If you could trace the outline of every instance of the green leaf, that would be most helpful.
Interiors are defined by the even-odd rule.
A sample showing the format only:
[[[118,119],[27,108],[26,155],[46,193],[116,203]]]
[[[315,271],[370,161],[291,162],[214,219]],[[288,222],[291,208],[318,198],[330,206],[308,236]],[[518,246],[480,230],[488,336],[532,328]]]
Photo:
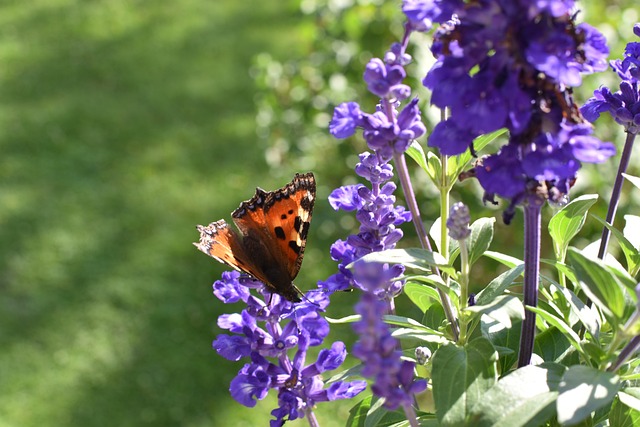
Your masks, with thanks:
[[[640,189],[640,178],[629,174],[623,173],[623,177],[625,178],[635,186],[639,189]]]
[[[631,275],[635,276],[640,268],[640,253],[637,248],[624,234],[602,219],[596,216],[591,216],[608,229],[618,242],[627,262],[627,269]],[[638,234],[636,230],[627,231],[627,234]]]
[[[476,305],[468,307],[466,310],[473,313],[483,314],[496,321],[504,325],[508,328],[512,328],[512,319],[517,320],[523,320],[525,312],[522,302],[516,297],[512,295],[501,295],[494,299],[489,304],[483,305]]]
[[[490,245],[493,237],[495,218],[480,218],[471,225],[471,233],[468,240],[469,260],[469,264],[472,265],[486,252]]]
[[[398,264],[403,264],[405,267],[418,269],[424,271],[430,272],[432,267],[437,267],[448,274],[455,275],[455,269],[449,265],[447,261],[442,255],[426,250],[418,248],[413,248],[409,249],[393,249],[377,252],[369,253],[346,267],[353,268],[354,264],[358,262],[372,262]]]
[[[580,321],[585,328],[585,330],[589,332],[594,339],[598,339],[600,331],[600,319],[594,309],[588,306],[576,296],[574,292],[567,288],[558,287],[558,291],[562,292],[569,305]]]
[[[362,318],[361,317],[360,315],[349,315],[351,316],[347,316],[337,319],[332,318],[324,316],[326,317],[325,318],[329,323],[334,324],[344,324],[353,323],[358,321]]]
[[[427,168],[426,172],[434,184],[438,188],[442,188],[442,166],[440,158],[432,152],[427,152]]]
[[[415,139],[405,153],[410,157],[426,172],[428,172],[428,168],[425,153],[421,145],[420,145]]]
[[[390,411],[383,406],[384,402],[384,399],[376,399],[370,407],[363,427],[385,427],[398,425],[402,425],[407,420],[405,415],[399,412],[395,411]]]
[[[383,318],[385,323],[396,326],[400,326],[406,328],[410,328],[414,330],[419,331],[431,333],[438,335],[442,335],[441,333],[433,329],[426,326],[411,318],[401,316],[393,315],[384,315]]]
[[[521,321],[514,321],[512,327],[508,328],[502,324],[486,316],[482,316],[480,326],[482,335],[490,341],[499,353],[499,372],[504,373],[511,369],[517,361],[518,357],[518,352],[511,349],[518,349],[521,332]]]
[[[483,305],[488,303],[504,292],[508,287],[512,285],[514,280],[522,274],[524,270],[524,264],[521,264],[503,273],[490,282],[476,297],[476,304]]]
[[[557,391],[562,375],[566,368],[559,364],[549,363],[544,363],[540,365],[529,365],[516,370],[499,380],[497,384],[484,394],[484,398],[473,408],[471,420],[467,425],[482,427],[536,427],[544,425],[555,413],[555,401],[558,395]]]
[[[485,393],[494,385],[497,379],[496,369],[497,353],[489,341],[484,338],[477,338],[462,347],[451,344],[442,346],[434,353],[432,361],[432,377],[434,402],[438,419],[443,426],[463,425],[468,417],[473,406],[484,398]]]
[[[576,276],[583,290],[587,295],[602,311],[608,317],[613,326],[621,321],[624,313],[625,303],[623,291],[615,276],[611,271],[607,269],[605,264],[599,259],[590,259],[584,256],[581,252],[574,248],[569,248],[568,255],[569,264],[573,267]]]
[[[403,342],[412,341],[416,342],[416,346],[421,345],[425,343],[444,344],[448,342],[448,339],[444,337],[442,333],[438,331],[427,332],[408,328],[400,328],[394,330],[390,335]]]
[[[564,333],[566,337],[573,346],[581,353],[584,353],[580,342],[580,338],[574,330],[561,319],[546,311],[538,307],[526,306],[526,309],[532,311],[538,315],[548,323],[553,326],[554,326]]]
[[[635,248],[640,248],[640,233],[637,231],[640,230],[640,216],[628,214],[624,215],[625,223],[623,230],[623,234],[628,240]]]
[[[524,263],[523,261],[517,258],[498,252],[489,251],[484,252],[484,256],[486,256],[497,261],[510,268],[513,268]]]
[[[612,405],[609,418],[610,425],[618,427],[635,427],[640,425],[640,411],[623,402],[622,396],[624,392],[619,392]]]
[[[628,387],[618,393],[618,397],[622,403],[636,411],[640,412],[640,387]]]
[[[460,288],[458,283],[452,280],[450,280],[448,284],[444,282],[441,276],[433,274],[427,276],[413,276],[413,280],[419,280],[434,286],[439,289],[450,297],[453,303],[457,308],[459,299]],[[439,294],[437,300],[440,301]]]
[[[435,301],[439,301],[439,294],[434,288],[416,282],[414,278],[409,278],[404,287],[404,292],[413,303],[424,313]]]
[[[459,155],[452,157],[455,166],[451,168],[452,172],[451,174],[454,182],[458,175],[466,169],[470,161],[474,158],[469,149],[468,148],[465,152]],[[474,151],[479,152],[485,147],[494,140],[500,136],[506,133],[507,129],[503,128],[487,134],[482,135],[474,139],[473,143]]]
[[[372,402],[373,396],[368,396],[359,402],[350,409],[350,414],[348,419],[346,423],[346,427],[364,427],[366,418]]]
[[[550,219],[548,226],[549,233],[553,241],[555,254],[558,260],[563,261],[570,241],[576,236],[584,224],[589,208],[598,200],[598,195],[592,194],[590,195],[584,195],[577,198],[565,206]]]
[[[564,357],[568,355],[568,350],[574,350],[570,342],[558,328],[552,327],[536,335],[534,346],[534,352],[540,356],[545,362],[554,362],[561,363]]]
[[[563,376],[558,389],[559,393],[556,406],[558,422],[562,424],[575,424],[590,416],[592,412],[612,402],[620,387],[619,378],[614,373],[601,371],[587,366],[579,365],[570,366]]]

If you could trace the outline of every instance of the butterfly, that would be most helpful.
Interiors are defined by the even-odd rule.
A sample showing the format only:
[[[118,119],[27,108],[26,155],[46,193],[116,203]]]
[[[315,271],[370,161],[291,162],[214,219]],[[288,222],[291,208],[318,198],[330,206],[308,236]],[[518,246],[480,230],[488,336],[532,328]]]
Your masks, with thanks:
[[[231,213],[233,221],[240,232],[240,235],[223,220],[212,222],[207,226],[197,225],[200,234],[200,241],[194,244],[199,250],[219,261],[262,282],[273,292],[292,302],[300,302],[302,293],[293,283],[301,267],[316,195],[316,184],[313,172],[302,174],[296,174],[292,181],[278,190],[267,192],[258,187],[254,195],[250,200],[242,202],[238,208]]]

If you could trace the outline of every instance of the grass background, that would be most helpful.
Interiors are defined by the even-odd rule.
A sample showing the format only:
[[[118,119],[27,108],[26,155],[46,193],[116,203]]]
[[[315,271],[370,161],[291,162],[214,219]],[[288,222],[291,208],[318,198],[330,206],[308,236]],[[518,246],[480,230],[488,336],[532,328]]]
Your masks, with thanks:
[[[230,311],[211,295],[211,284],[225,268],[196,251],[190,244],[198,237],[194,225],[224,218],[259,185],[270,190],[285,184],[298,169],[296,162],[284,163],[276,170],[266,164],[264,143],[255,136],[255,86],[249,72],[254,56],[263,51],[279,59],[306,54],[295,41],[303,25],[313,25],[313,18],[300,14],[297,2],[256,2],[185,0],[179,2],[132,0],[4,0],[0,5],[0,426],[228,426],[265,425],[276,399],[273,395],[250,411],[229,398],[227,387],[241,365],[217,357],[209,344],[218,332],[215,322],[218,315]],[[340,179],[337,166],[319,168],[319,197],[299,286],[306,289],[332,273],[334,266],[327,255],[330,242],[344,235],[325,199]],[[323,426],[343,425],[350,402],[339,405],[319,405],[319,421]],[[607,13],[596,5],[589,13],[611,20],[610,29],[625,12],[628,27],[635,21],[623,7]],[[357,296],[344,294],[334,315],[346,314]],[[333,336],[350,339],[347,326]]]

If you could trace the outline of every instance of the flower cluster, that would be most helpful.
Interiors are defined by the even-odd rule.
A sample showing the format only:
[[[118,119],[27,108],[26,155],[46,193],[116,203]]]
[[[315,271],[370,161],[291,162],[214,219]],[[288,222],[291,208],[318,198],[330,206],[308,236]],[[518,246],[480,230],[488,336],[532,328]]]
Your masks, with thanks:
[[[625,49],[624,58],[611,61],[610,66],[622,80],[620,84],[620,90],[614,93],[604,86],[594,91],[594,97],[590,98],[580,110],[586,119],[592,122],[598,119],[601,113],[606,112],[610,114],[616,122],[622,125],[626,132],[637,135],[640,131],[640,94],[638,83],[640,76],[640,42],[629,42]],[[640,38],[640,24],[635,24],[633,33]]]
[[[432,91],[432,104],[451,112],[450,117],[436,126],[429,138],[429,145],[438,148],[444,155],[457,155],[472,147],[474,137],[503,128],[510,130],[510,141],[498,153],[483,160],[474,170],[485,191],[485,200],[494,202],[495,195],[510,199],[512,203],[505,213],[505,221],[510,222],[515,205],[528,202],[532,198],[559,201],[569,189],[582,162],[601,162],[615,153],[614,146],[590,136],[591,127],[585,124],[566,87],[581,84],[581,74],[605,70],[608,51],[604,37],[588,24],[576,24],[570,14],[574,1],[553,2],[534,0],[474,0],[470,1],[450,0],[431,1],[404,0],[404,11],[415,29],[428,28],[424,20],[442,24],[435,33],[432,51],[437,60],[422,83]]]
[[[233,398],[245,406],[252,407],[272,389],[278,389],[279,407],[271,412],[276,417],[271,422],[272,427],[281,426],[285,421],[311,415],[310,410],[318,402],[352,398],[366,388],[366,381],[336,381],[326,388],[320,374],[338,368],[343,362],[347,354],[343,342],[336,342],[329,348],[320,351],[316,362],[305,365],[308,347],[320,345],[329,332],[329,325],[319,312],[327,307],[328,300],[325,294],[320,292],[309,292],[304,301],[295,305],[276,294],[271,294],[262,283],[251,279],[242,278],[238,272],[223,272],[222,279],[214,282],[214,294],[225,303],[243,301],[247,307],[240,313],[221,315],[217,324],[234,335],[220,334],[212,344],[220,355],[229,360],[236,361],[246,357],[250,359],[231,382],[230,391]],[[250,294],[249,287],[260,289],[270,304]],[[289,350],[297,349],[292,360],[289,356]],[[288,319],[285,327],[280,324]],[[259,326],[259,322],[264,322],[264,327]]]
[[[388,326],[383,320],[383,315],[393,313],[393,300],[402,290],[403,282],[398,279],[405,269],[402,265],[355,262],[367,254],[393,248],[404,233],[396,227],[411,220],[411,214],[400,206],[395,206],[395,184],[390,182],[394,171],[388,161],[405,152],[414,139],[424,135],[427,130],[421,120],[417,97],[412,99],[398,112],[400,102],[410,97],[410,88],[402,82],[406,75],[404,67],[412,58],[405,53],[407,37],[401,43],[394,43],[383,59],[374,58],[367,64],[363,78],[370,92],[382,99],[374,114],[364,113],[356,102],[344,103],[336,107],[329,131],[337,138],[349,137],[360,127],[363,131],[363,137],[372,151],[360,154],[360,161],[355,168],[356,173],[370,183],[370,187],[360,184],[344,186],[333,191],[328,199],[335,210],[354,211],[360,224],[359,232],[335,243],[331,250],[332,258],[339,262],[339,272],[319,285],[330,291],[353,287],[364,291],[355,311],[362,317],[353,327],[360,337],[353,353],[364,362],[363,375],[374,378],[373,393],[385,399],[385,407],[393,409],[402,406],[409,409],[413,400],[413,394],[426,388],[426,381],[414,379],[414,363],[402,360],[399,343],[392,337]],[[353,271],[346,268],[353,263]]]

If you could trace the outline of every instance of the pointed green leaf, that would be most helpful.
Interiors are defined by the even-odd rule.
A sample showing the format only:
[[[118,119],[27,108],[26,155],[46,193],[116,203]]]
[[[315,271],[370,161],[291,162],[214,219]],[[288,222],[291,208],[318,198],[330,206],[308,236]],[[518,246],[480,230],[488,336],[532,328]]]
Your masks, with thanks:
[[[623,173],[622,175],[630,182],[639,189],[640,189],[640,178],[629,174]]]
[[[640,425],[640,410],[634,408],[626,404],[621,397],[624,392],[619,392],[617,398],[615,399],[611,408],[609,419],[610,425],[618,427],[635,427]]]
[[[561,363],[563,358],[567,355],[569,349],[574,350],[570,342],[558,328],[552,327],[537,334],[535,338],[534,348],[534,352],[542,358],[546,362],[554,362]]]
[[[404,292],[415,305],[424,313],[435,301],[439,301],[439,294],[434,288],[418,283],[417,275],[408,279],[404,287]]]
[[[558,422],[562,424],[574,424],[583,420],[596,410],[612,402],[620,387],[619,377],[613,373],[601,371],[587,366],[575,365],[569,368],[563,376],[558,389],[559,393],[556,406]]]
[[[472,407],[484,398],[485,393],[494,385],[497,379],[496,369],[497,353],[489,341],[484,338],[476,338],[463,347],[450,344],[441,347],[434,353],[432,361],[432,376],[434,400],[438,419],[443,426],[464,425],[465,421],[469,415]]]
[[[569,264],[573,267],[576,276],[583,290],[587,295],[609,318],[611,323],[615,325],[620,322],[624,313],[625,305],[624,296],[622,288],[611,271],[607,269],[605,264],[600,259],[590,259],[586,257],[578,250],[574,248],[569,248],[568,255]]]
[[[579,196],[560,210],[550,219],[548,227],[549,233],[553,241],[555,254],[558,260],[563,261],[567,249],[570,242],[580,230],[584,224],[589,208],[599,199],[597,194]]]
[[[499,353],[499,372],[504,373],[509,371],[517,361],[518,357],[517,351],[512,350],[518,348],[521,334],[521,321],[514,320],[512,327],[508,328],[502,324],[486,316],[482,316],[480,325],[482,335],[490,341]]]
[[[485,257],[486,256],[497,261],[510,268],[512,268],[525,263],[519,259],[512,256],[493,251],[487,251],[483,253]]]
[[[568,338],[570,343],[581,353],[584,353],[580,342],[580,338],[577,333],[570,328],[564,321],[558,317],[539,307],[526,306],[526,309],[531,311],[537,314],[544,320],[551,325],[556,327],[565,334],[566,338]]]
[[[618,242],[627,262],[627,269],[631,275],[635,276],[640,268],[640,252],[636,246],[621,232],[619,230],[612,226],[602,219],[596,216],[591,216],[608,229]],[[638,235],[637,230],[628,230],[626,234],[633,234]]]
[[[640,216],[632,215],[628,214],[624,215],[625,225],[623,229],[623,234],[628,240],[635,248],[640,248],[640,233],[637,231],[640,230]]]
[[[455,269],[449,265],[446,259],[439,254],[426,250],[418,248],[413,248],[409,249],[393,249],[377,252],[369,253],[346,267],[353,268],[354,264],[358,262],[372,262],[398,264],[402,264],[406,267],[430,272],[432,267],[438,267],[440,270],[452,275],[455,275]]]
[[[473,157],[473,156],[468,148],[465,152],[452,158],[455,162],[451,172],[454,179],[467,168]],[[506,133],[507,129],[503,128],[487,134],[482,135],[474,139],[473,143],[474,151],[479,152],[485,147],[494,140],[500,136]]]
[[[618,397],[622,403],[636,411],[640,412],[640,387],[628,387],[618,393]]]
[[[346,427],[364,427],[366,418],[372,402],[373,396],[369,396],[364,399],[360,401],[350,409],[350,414],[348,419],[346,423]]]
[[[487,251],[493,238],[495,218],[480,218],[471,225],[471,233],[467,243],[468,244],[469,258],[469,264],[472,265]]]
[[[439,188],[443,185],[441,183],[442,179],[442,166],[440,158],[432,152],[427,152],[427,168],[426,172],[436,187]]]
[[[523,320],[525,312],[522,302],[516,297],[512,295],[501,295],[492,300],[491,302],[485,305],[476,305],[468,307],[466,310],[473,313],[483,314],[496,321],[504,325],[508,328],[512,328],[512,320]]]
[[[425,153],[421,145],[420,145],[415,139],[405,153],[410,157],[426,172],[428,168]]]
[[[476,297],[476,304],[483,305],[488,303],[504,292],[509,287],[513,284],[514,280],[522,274],[524,270],[524,264],[521,264],[503,273],[490,282]]]
[[[575,293],[567,288],[557,288],[562,292],[571,308],[587,331],[597,340],[599,336],[600,328],[600,321],[599,317],[590,306],[588,306],[579,298],[575,294]]]
[[[441,333],[434,330],[435,329],[430,328],[411,318],[406,317],[402,316],[392,315],[384,315],[383,318],[386,323],[391,325],[414,329],[415,330],[441,335]]]
[[[536,427],[544,425],[555,413],[555,402],[559,383],[566,368],[559,364],[549,363],[544,363],[540,365],[529,365],[521,368],[500,379],[496,385],[485,394],[483,399],[473,408],[471,417],[468,426],[487,427]]]

